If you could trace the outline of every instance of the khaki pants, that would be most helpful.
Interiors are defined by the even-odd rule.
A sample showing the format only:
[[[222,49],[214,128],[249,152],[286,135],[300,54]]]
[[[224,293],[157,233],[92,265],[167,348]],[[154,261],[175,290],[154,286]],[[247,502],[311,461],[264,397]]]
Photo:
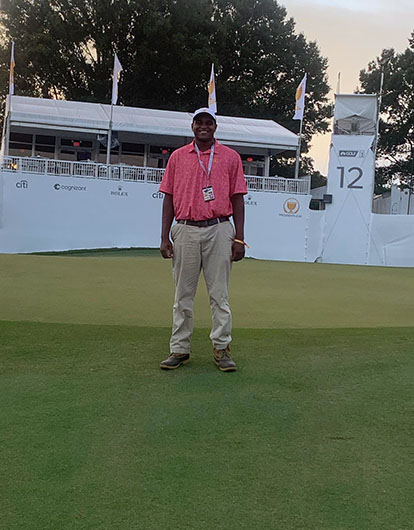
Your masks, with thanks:
[[[175,284],[175,299],[173,309],[173,321],[172,334],[170,342],[170,353],[190,353],[191,341],[193,330],[193,304],[201,269],[203,271],[209,296],[212,315],[212,329],[210,335],[213,345],[217,349],[225,349],[231,341],[232,319],[228,299],[228,287],[231,264],[232,245],[235,231],[233,225],[228,221],[208,227],[196,227],[178,223],[172,227],[171,234],[174,252],[173,261],[173,276]]]

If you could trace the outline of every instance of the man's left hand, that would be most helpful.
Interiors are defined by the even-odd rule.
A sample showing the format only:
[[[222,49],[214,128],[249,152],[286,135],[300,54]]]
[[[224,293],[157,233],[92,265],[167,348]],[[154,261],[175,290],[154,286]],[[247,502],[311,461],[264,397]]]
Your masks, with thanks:
[[[232,249],[232,261],[239,261],[243,259],[245,255],[245,246],[242,244],[237,242],[233,242]]]

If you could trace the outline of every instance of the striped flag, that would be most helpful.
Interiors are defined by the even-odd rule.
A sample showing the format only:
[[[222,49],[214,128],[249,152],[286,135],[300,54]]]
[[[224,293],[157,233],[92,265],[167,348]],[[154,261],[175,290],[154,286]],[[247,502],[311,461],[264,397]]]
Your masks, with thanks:
[[[15,67],[14,50],[14,41],[12,41],[11,52],[10,64],[9,85],[9,93],[10,95],[14,95],[14,71]]]
[[[112,98],[111,103],[112,105],[116,105],[118,98],[118,84],[120,76],[120,74],[123,69],[121,64],[117,56],[117,54],[115,54],[114,59],[113,79],[112,90]]]
[[[305,103],[306,83],[307,78],[307,74],[305,74],[296,91],[296,100],[295,113],[293,119],[298,120],[303,120]]]
[[[211,69],[211,73],[210,78],[208,85],[208,108],[216,114],[217,112],[216,92],[215,85],[214,64],[213,62]]]

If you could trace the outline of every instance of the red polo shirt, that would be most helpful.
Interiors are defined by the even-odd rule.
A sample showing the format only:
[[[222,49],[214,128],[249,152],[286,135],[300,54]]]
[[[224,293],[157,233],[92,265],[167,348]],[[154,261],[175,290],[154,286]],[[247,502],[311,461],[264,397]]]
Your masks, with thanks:
[[[235,194],[247,194],[247,189],[241,159],[236,151],[215,141],[214,154],[209,183],[213,188],[215,199],[208,202],[204,201],[202,189],[207,186],[207,177],[200,165],[193,142],[173,152],[168,162],[159,191],[172,195],[175,215],[176,220],[205,220],[225,216],[230,216],[233,212],[230,198]],[[210,149],[199,153],[205,168],[208,168]]]

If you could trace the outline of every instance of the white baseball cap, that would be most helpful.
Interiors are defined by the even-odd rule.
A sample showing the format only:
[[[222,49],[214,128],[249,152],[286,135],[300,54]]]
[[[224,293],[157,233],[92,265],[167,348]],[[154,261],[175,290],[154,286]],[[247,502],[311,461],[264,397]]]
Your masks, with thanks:
[[[204,107],[196,110],[193,115],[193,121],[198,115],[203,114],[208,114],[215,120],[213,121],[217,121],[217,119],[215,113],[211,110],[208,108]]]

